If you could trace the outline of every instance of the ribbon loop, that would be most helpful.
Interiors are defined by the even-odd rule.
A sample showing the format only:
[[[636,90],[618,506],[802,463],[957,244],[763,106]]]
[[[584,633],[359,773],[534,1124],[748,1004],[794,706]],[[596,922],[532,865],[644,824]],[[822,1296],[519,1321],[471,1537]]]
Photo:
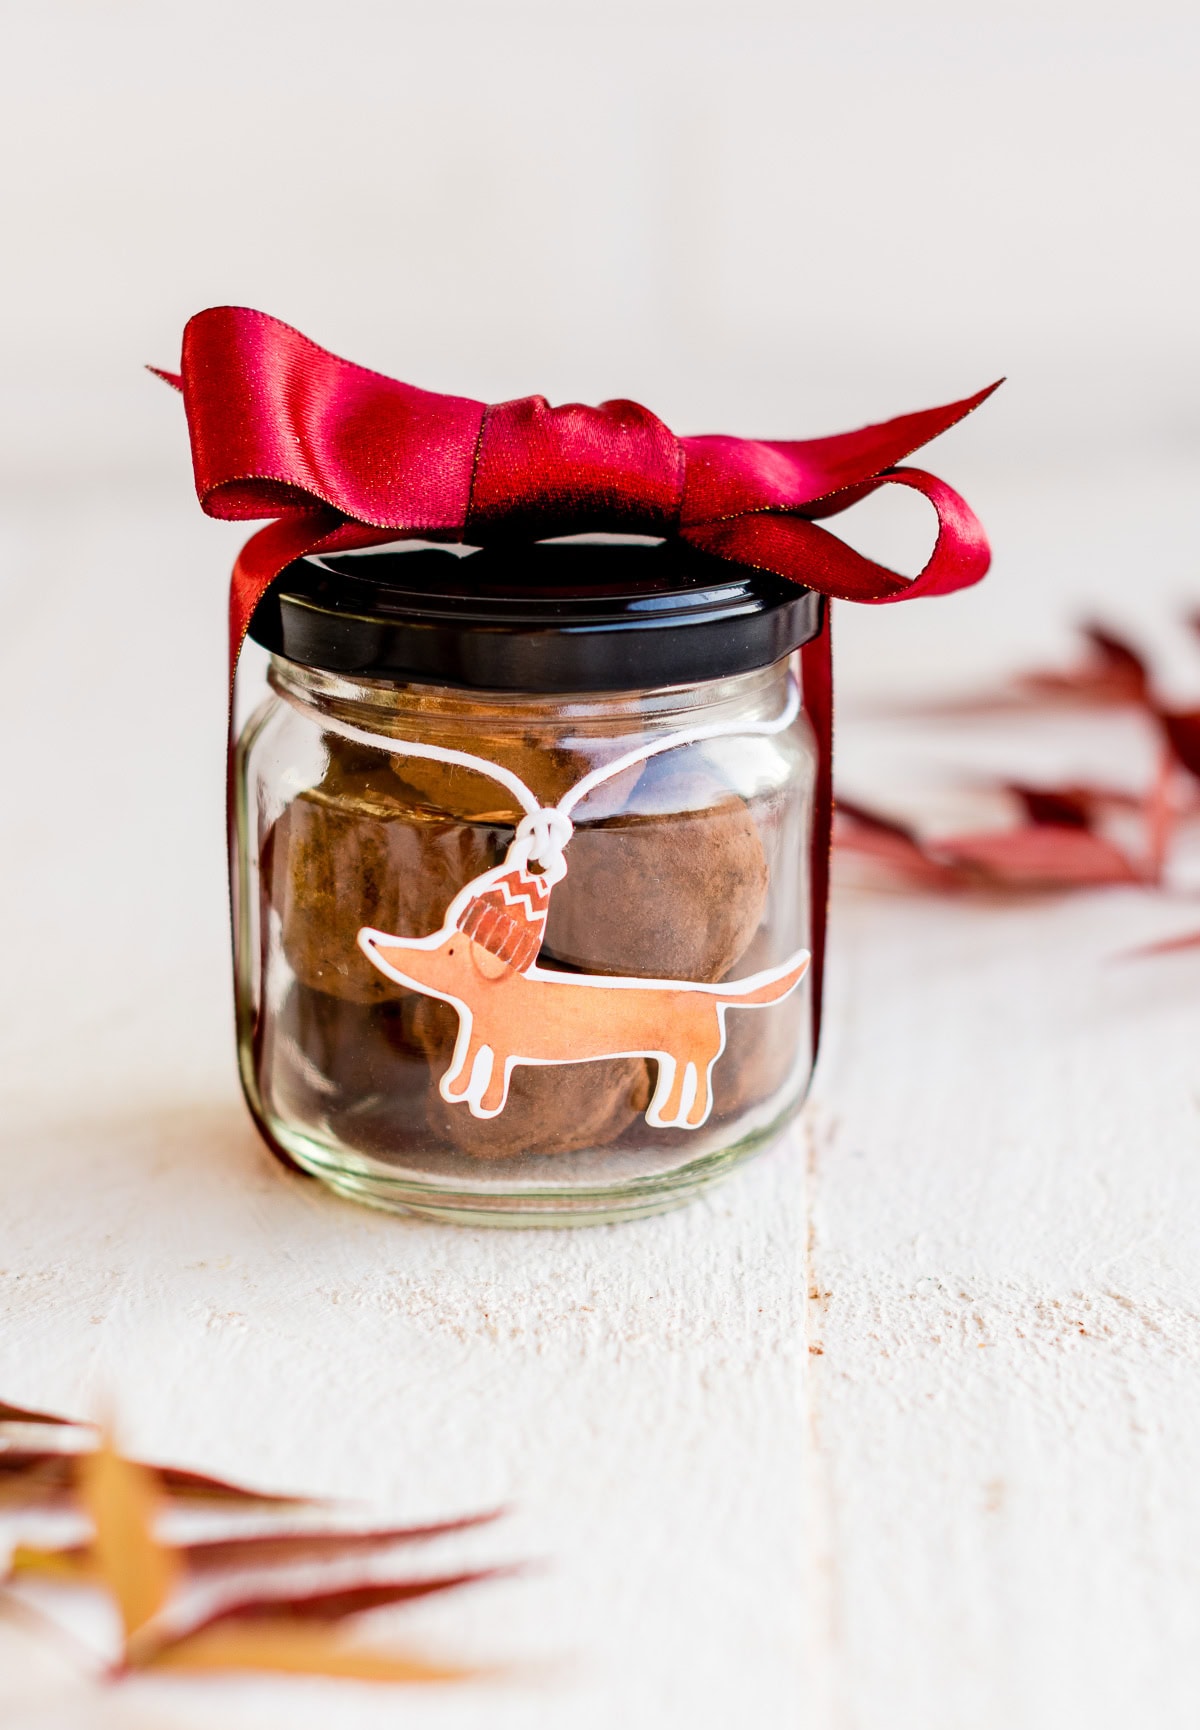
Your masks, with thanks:
[[[895,468],[858,487],[853,503],[889,483],[909,487],[929,499],[937,513],[938,535],[927,563],[912,580],[869,559],[803,515],[751,514],[681,531],[681,538],[699,550],[791,578],[833,598],[869,604],[886,604],[921,596],[949,593],[978,581],[987,571],[991,553],[979,522],[960,495],[936,477],[918,469]]]

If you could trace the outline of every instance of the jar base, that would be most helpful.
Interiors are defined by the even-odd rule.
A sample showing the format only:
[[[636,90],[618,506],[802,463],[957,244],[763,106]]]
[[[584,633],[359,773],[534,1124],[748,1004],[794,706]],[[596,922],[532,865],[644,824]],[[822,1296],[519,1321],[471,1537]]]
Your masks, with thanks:
[[[464,1226],[534,1229],[610,1225],[664,1213],[689,1202],[767,1146],[796,1114],[802,1101],[796,1098],[769,1123],[750,1132],[735,1143],[670,1170],[601,1186],[540,1185],[519,1191],[495,1191],[421,1179],[361,1156],[348,1157],[293,1129],[260,1123],[269,1143],[278,1146],[294,1164],[344,1198],[385,1211]]]

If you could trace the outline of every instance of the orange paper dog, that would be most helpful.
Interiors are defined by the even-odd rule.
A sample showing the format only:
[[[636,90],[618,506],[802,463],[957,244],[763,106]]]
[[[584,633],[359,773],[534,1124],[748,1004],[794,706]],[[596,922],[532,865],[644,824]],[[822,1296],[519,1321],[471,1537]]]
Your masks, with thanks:
[[[712,1108],[712,1070],[724,1047],[726,1009],[760,1007],[783,1000],[796,986],[809,966],[809,953],[802,950],[781,965],[739,981],[716,984],[560,973],[537,967],[550,887],[547,880],[507,863],[470,883],[452,902],[442,928],[426,938],[402,938],[363,927],[357,941],[371,961],[395,982],[451,1004],[459,1014],[459,1032],[450,1065],[439,1085],[447,1102],[465,1102],[476,1117],[491,1118],[504,1109],[515,1064],[559,1064],[638,1056],[657,1060],[657,1083],[645,1117],[652,1126],[694,1129],[704,1124]]]

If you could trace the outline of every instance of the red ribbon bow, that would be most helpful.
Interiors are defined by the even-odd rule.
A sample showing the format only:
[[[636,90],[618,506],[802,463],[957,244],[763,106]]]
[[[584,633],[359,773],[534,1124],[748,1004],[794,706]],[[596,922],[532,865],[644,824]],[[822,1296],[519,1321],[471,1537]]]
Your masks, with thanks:
[[[963,499],[942,481],[921,469],[893,466],[979,406],[997,385],[957,402],[844,434],[803,441],[760,441],[720,435],[679,439],[649,410],[625,400],[553,408],[540,396],[494,405],[417,389],[338,358],[268,315],[244,308],[217,306],[194,316],[185,328],[180,375],[160,374],[183,390],[198,494],[204,511],[222,519],[276,518],[245,545],[233,572],[230,614],[232,668],[256,605],[280,570],[301,554],[360,548],[410,536],[478,544],[596,531],[676,536],[704,552],[768,570],[832,597],[875,603],[946,593],[977,582],[991,558],[982,527]],[[925,568],[911,581],[863,556],[817,525],[889,483],[912,488],[931,500],[939,519],[938,538]]]

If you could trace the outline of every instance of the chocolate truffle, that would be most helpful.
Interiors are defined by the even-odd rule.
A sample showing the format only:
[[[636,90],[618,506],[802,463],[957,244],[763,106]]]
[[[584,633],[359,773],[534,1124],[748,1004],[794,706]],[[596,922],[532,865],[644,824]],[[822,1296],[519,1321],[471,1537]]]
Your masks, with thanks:
[[[291,1091],[307,1090],[313,1104],[326,1107],[347,1105],[367,1095],[390,1096],[404,1082],[406,1069],[415,1072],[427,1068],[423,1050],[411,1040],[405,1023],[411,1020],[411,997],[373,1004],[354,1002],[315,990],[294,980],[273,1023],[274,1050],[271,1061],[276,1074],[287,1071]]]
[[[397,752],[391,759],[391,767],[415,805],[472,819],[517,824],[525,810],[512,791],[484,771]],[[479,734],[430,738],[428,742],[461,750],[513,771],[543,805],[554,805],[595,766],[581,753],[531,733],[519,736]],[[594,817],[620,809],[640,777],[644,766],[638,762],[600,785],[587,804]]]
[[[749,947],[761,919],[768,887],[768,870],[760,837],[748,804],[727,789],[705,768],[661,767],[653,759],[623,811],[594,823],[585,822],[586,806],[567,852],[568,875],[553,890],[545,946],[546,955],[589,971],[655,978],[715,981],[723,977]]]
[[[810,985],[807,975],[786,999],[766,1007],[749,1010],[728,1009],[725,1019],[726,1044],[713,1073],[714,1115],[717,1119],[734,1118],[772,1099],[793,1077],[798,1067],[798,1053],[806,1048],[810,1011]],[[728,977],[744,978],[787,960],[804,939],[790,930],[781,934],[764,926]]]
[[[465,1103],[446,1103],[435,1087],[450,1059],[457,1033],[458,1016],[450,1006],[434,999],[421,999],[413,1014],[414,1033],[425,1044],[435,1082],[427,1107],[430,1131],[441,1140],[474,1157],[484,1159],[555,1155],[610,1143],[648,1107],[651,1091],[650,1067],[643,1059],[618,1059],[563,1065],[517,1065],[513,1070],[507,1102],[498,1117],[477,1119]]]
[[[357,947],[357,932],[366,925],[399,935],[423,936],[439,928],[452,897],[470,880],[502,859],[511,831],[484,823],[467,824],[416,808],[386,763],[370,768],[347,768],[339,759],[319,786],[301,793],[279,817],[264,848],[270,898],[281,919],[283,950],[296,977],[310,988],[356,1003],[376,1003],[396,996],[402,989],[383,975]]]

